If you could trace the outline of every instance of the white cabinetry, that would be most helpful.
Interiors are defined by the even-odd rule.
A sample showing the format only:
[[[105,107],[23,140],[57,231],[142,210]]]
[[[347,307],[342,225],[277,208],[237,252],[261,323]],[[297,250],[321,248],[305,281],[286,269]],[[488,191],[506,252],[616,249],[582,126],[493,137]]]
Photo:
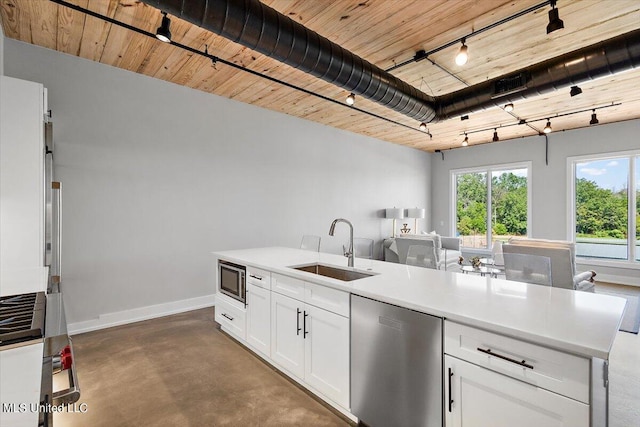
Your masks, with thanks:
[[[274,362],[290,373],[300,378],[304,378],[304,358],[305,344],[303,334],[304,310],[304,305],[299,301],[277,293],[272,293],[272,317],[271,330],[272,352],[271,356]]]
[[[266,356],[270,356],[270,348],[271,336],[270,332],[271,316],[271,293],[268,289],[264,289],[251,283],[248,283],[246,293],[247,308],[246,315],[247,320],[246,333],[246,338],[249,345],[259,352]]]
[[[452,322],[445,321],[445,366],[444,373],[445,395],[445,418],[447,427],[469,427],[490,425],[494,427],[520,426],[577,427],[590,426],[589,389],[590,365],[587,359]]]
[[[322,309],[320,309],[306,304],[305,310],[307,317],[306,323],[305,356],[305,381],[314,388],[345,408],[349,408],[349,380],[350,376],[349,365],[349,319]]]
[[[445,359],[445,409],[447,427],[514,427],[584,427],[589,425],[589,406],[585,404],[495,372],[446,355]],[[446,378],[451,374],[451,382]],[[451,407],[448,406],[451,398]]]
[[[237,301],[224,295],[218,294],[216,300],[215,315],[215,319],[225,331],[244,341],[246,340],[246,310],[243,305]]]
[[[1,293],[4,295],[46,290],[46,280],[34,280],[31,284],[25,283],[18,284],[12,279],[18,272],[37,277],[43,277],[44,261],[44,137],[45,90],[41,84],[0,76],[0,270]]]
[[[273,273],[272,316],[271,332],[272,336],[272,360],[285,370],[296,376],[310,386],[344,408],[349,408],[349,293]]]
[[[350,338],[349,317],[350,308],[349,293],[252,267],[247,267],[246,305],[218,293],[216,302],[215,319],[227,333],[232,335],[299,382],[344,411],[349,408],[349,342]]]

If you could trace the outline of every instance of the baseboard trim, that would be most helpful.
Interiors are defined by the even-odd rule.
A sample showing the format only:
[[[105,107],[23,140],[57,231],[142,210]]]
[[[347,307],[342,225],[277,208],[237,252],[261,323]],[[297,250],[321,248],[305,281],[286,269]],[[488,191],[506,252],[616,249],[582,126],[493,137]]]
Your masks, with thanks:
[[[630,277],[626,276],[614,275],[597,273],[595,279],[597,284],[598,281],[604,282],[625,285],[631,286],[640,287],[640,285],[637,278]]]
[[[216,295],[213,294],[204,296],[143,307],[117,312],[104,314],[95,319],[68,324],[68,331],[69,335],[73,335],[107,328],[136,322],[208,307],[214,306],[216,301]]]

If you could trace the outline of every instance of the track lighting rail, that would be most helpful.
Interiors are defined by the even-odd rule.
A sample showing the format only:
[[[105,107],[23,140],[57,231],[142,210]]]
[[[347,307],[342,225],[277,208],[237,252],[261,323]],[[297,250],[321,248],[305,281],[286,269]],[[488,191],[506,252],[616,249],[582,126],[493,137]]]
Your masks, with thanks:
[[[209,53],[207,48],[203,51],[191,47],[171,40],[165,43],[167,43],[192,53],[209,59],[215,64],[220,63],[270,81],[335,104],[343,107],[348,108],[395,125],[400,126],[425,135],[425,133],[416,128],[359,108],[352,105],[345,105],[344,103],[287,82],[267,75],[244,67]],[[63,0],[49,0],[52,2],[105,21],[137,33],[157,40],[157,35],[101,14]]]
[[[573,115],[586,112],[593,112],[593,114],[597,110],[619,106],[622,104],[612,102],[611,104],[583,109],[575,111],[544,116],[544,117],[533,119],[528,119],[526,120],[522,119],[516,123],[507,124],[498,126],[492,126],[492,127],[474,130],[469,130],[459,133],[460,136],[483,132],[515,126],[527,124],[537,122],[544,121],[548,121],[551,119]]]
[[[551,0],[547,0],[543,2],[510,16],[484,27],[474,31],[462,37],[456,39],[429,51],[419,51],[412,59],[406,60],[389,68],[385,69],[385,71],[389,72],[413,63],[421,61],[431,55],[467,40],[471,37],[475,36],[502,25],[551,4]]]

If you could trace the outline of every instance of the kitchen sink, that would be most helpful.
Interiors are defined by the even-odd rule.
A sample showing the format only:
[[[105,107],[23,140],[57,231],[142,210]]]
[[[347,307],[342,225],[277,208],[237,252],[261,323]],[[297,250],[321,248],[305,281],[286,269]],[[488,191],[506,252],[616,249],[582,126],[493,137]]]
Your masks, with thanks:
[[[321,264],[309,264],[311,265],[295,266],[290,267],[295,269],[343,281],[351,281],[373,276],[373,273],[367,273],[339,268]]]

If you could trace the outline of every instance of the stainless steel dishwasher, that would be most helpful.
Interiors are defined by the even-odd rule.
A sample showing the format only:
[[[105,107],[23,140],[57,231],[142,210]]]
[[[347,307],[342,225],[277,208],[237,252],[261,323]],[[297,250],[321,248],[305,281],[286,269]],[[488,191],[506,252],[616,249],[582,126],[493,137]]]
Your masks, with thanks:
[[[437,317],[369,299],[351,295],[351,411],[363,423],[372,427],[407,427],[442,427],[443,413],[443,390],[442,319]]]

